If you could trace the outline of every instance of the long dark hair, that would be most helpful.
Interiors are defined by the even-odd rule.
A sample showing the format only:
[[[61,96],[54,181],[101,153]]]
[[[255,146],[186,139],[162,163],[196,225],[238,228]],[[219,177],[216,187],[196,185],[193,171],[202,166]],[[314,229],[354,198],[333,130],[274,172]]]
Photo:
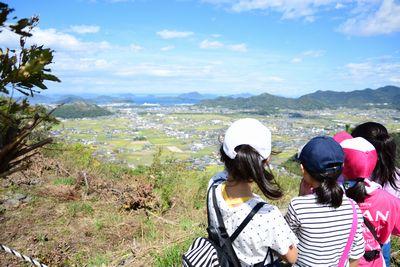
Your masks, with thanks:
[[[264,168],[265,164],[269,164],[265,161],[262,161],[259,153],[255,149],[248,145],[241,145],[234,148],[237,154],[234,159],[229,158],[225,153],[222,145],[220,149],[221,160],[225,165],[226,170],[230,178],[231,178],[235,181],[246,182],[252,182],[254,181],[265,196],[270,199],[280,199],[283,195],[282,190],[276,181],[274,175],[269,171]]]
[[[369,141],[375,148],[377,152],[378,156],[378,162],[374,170],[372,180],[379,182],[383,187],[388,183],[397,190],[400,190],[396,183],[396,175],[400,175],[400,172],[396,168],[395,164],[396,154],[396,145],[394,140],[392,136],[390,136],[386,128],[381,124],[374,122],[367,122],[357,126],[353,131],[352,134],[353,137],[362,137]]]
[[[337,180],[341,173],[341,168],[338,168],[336,172],[330,173],[326,173],[322,174],[313,172],[311,172],[303,165],[309,175],[314,179],[320,182],[320,186],[314,189],[314,193],[316,194],[317,198],[317,203],[322,204],[328,205],[332,207],[337,208],[342,205],[343,195],[344,193],[341,187],[338,185]]]
[[[365,199],[367,196],[367,192],[365,186],[364,180],[363,178],[360,178],[356,179],[356,184],[353,186],[345,190],[347,197],[348,197],[352,199],[358,203],[363,203]]]

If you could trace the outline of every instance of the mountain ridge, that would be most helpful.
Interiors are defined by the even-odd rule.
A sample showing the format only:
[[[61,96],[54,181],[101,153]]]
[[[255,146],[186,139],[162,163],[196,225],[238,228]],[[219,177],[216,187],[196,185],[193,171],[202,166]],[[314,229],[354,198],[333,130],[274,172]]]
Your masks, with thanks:
[[[400,87],[390,85],[374,89],[369,88],[347,92],[329,91],[318,90],[318,91],[295,98],[289,98],[265,93],[258,95],[245,98],[219,97],[213,100],[207,100],[200,102],[200,105],[211,106],[215,106],[236,109],[246,109],[253,110],[259,113],[270,113],[278,109],[288,109],[311,110],[326,108],[353,107],[366,108],[374,107],[383,108],[391,108],[400,109]]]

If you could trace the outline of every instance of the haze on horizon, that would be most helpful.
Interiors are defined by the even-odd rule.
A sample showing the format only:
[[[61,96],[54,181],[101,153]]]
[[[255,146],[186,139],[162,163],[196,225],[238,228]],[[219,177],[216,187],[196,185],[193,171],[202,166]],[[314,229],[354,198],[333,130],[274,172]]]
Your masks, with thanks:
[[[320,90],[348,91],[392,85],[400,87],[400,2],[393,0],[356,1],[348,0],[332,1],[304,0],[298,1],[252,0],[74,0],[61,2],[46,0],[40,1],[9,0],[3,1],[15,9],[14,15],[20,18],[36,14],[40,16],[40,23],[31,41],[50,47],[56,51],[52,70],[63,82],[59,84],[49,84],[49,94],[74,94],[85,93],[108,94],[122,93],[143,94],[177,94],[196,91],[202,94],[214,94],[227,95],[244,93],[259,94],[265,92],[276,95],[294,97]],[[0,47],[9,47],[18,42],[11,32],[3,31],[0,35]]]

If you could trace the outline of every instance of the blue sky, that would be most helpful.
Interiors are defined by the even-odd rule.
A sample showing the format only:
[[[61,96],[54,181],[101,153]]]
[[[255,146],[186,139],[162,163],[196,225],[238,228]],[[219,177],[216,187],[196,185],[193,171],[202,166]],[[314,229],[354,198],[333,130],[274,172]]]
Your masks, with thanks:
[[[71,0],[67,1],[43,0],[14,0],[5,2],[16,10],[14,14],[20,17],[39,15],[41,20],[30,42],[43,44],[56,50],[52,70],[63,82],[59,84],[50,83],[48,93],[113,93],[128,92],[136,94],[164,94],[197,91],[201,93],[229,94],[244,93],[258,94],[266,92],[274,94],[293,97],[319,90],[347,91],[368,88],[375,88],[389,84],[400,86],[400,2],[392,0],[343,0],[339,1],[323,0],[222,0]],[[15,44],[15,36],[4,30],[0,35],[0,45],[9,47]]]

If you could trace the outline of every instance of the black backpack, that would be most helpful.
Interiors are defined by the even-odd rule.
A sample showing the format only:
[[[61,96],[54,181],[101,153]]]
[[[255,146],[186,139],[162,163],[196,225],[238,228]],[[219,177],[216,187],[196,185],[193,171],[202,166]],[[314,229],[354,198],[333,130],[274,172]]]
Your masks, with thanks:
[[[182,257],[182,265],[186,267],[240,267],[241,265],[233,248],[232,244],[241,232],[266,202],[259,202],[255,206],[230,237],[226,230],[219,207],[218,208],[216,197],[215,190],[218,185],[214,184],[222,180],[216,180],[213,185],[209,189],[207,195],[207,206],[208,226],[207,230],[208,234],[208,238],[200,237],[196,238],[187,252]],[[213,206],[216,213],[218,223],[218,227],[211,226],[209,205],[208,201],[210,192],[211,190],[212,196]],[[264,266],[264,263],[268,256],[270,257],[270,262],[273,263],[266,266],[278,266],[277,262],[273,262],[273,257],[272,252],[269,247],[267,253],[265,260],[253,266],[258,267]]]

